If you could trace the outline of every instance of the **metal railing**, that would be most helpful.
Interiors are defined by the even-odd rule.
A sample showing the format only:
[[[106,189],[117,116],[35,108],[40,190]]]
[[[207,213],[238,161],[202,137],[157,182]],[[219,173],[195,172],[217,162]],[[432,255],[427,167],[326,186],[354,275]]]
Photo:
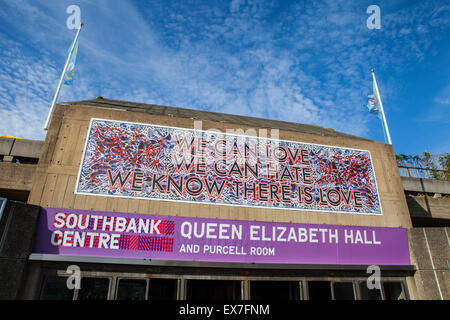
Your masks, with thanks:
[[[405,177],[409,177],[427,179],[439,180],[450,181],[450,171],[446,170],[433,169],[425,168],[414,167],[404,166],[399,166],[400,176]]]

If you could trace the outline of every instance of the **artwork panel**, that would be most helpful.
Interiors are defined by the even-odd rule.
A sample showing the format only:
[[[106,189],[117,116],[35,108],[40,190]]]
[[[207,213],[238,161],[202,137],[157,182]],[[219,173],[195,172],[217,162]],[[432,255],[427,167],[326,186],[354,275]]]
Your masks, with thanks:
[[[231,134],[117,121],[92,119],[77,183],[76,193],[95,195],[223,205],[255,207],[381,215],[382,213],[371,156],[369,151]]]

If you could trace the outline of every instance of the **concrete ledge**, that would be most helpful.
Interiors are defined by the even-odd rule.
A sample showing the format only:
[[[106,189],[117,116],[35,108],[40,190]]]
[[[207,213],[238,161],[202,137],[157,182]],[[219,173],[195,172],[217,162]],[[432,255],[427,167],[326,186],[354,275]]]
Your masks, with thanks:
[[[7,156],[18,157],[35,158],[39,158],[44,141],[36,140],[21,139],[5,138],[0,138],[0,155]]]
[[[10,156],[20,157],[35,158],[39,158],[40,156],[41,151],[44,141],[34,140],[16,139],[12,148]]]
[[[5,138],[0,138],[0,155],[9,155],[11,151],[13,143],[15,139]]]
[[[408,194],[406,194],[407,203],[411,217],[424,218],[445,219],[449,219],[450,223],[450,197],[442,198],[435,198],[427,196],[415,196]]]
[[[444,195],[450,194],[450,181],[446,181],[426,179],[416,178],[402,177],[402,181],[403,187],[405,191],[419,192],[422,193],[432,193],[436,194],[436,193]]]
[[[29,260],[36,261],[72,262],[89,263],[137,265],[160,266],[185,267],[193,267],[198,268],[202,267],[215,268],[262,269],[309,270],[362,270],[366,271],[368,267],[367,265],[311,265],[307,264],[303,265],[295,264],[278,264],[256,263],[234,263],[187,261],[165,260],[140,259],[122,258],[111,258],[84,256],[68,256],[53,254],[45,254],[33,253],[29,256]],[[415,267],[412,265],[385,265],[379,268],[383,270],[415,271]]]

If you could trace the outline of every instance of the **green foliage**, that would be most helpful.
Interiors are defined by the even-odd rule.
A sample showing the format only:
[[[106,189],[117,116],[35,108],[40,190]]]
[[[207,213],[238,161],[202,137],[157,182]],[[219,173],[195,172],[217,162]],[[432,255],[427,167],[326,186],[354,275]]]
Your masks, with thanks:
[[[408,155],[402,154],[396,155],[396,159],[399,166],[412,167],[416,168],[429,169],[426,174],[423,172],[426,177],[434,179],[445,180],[450,180],[450,172],[444,172],[439,170],[450,171],[450,154],[446,153],[439,155],[433,155],[428,152],[424,152],[420,155]]]
[[[440,165],[442,169],[447,171],[449,172],[443,173],[443,174],[446,180],[450,180],[450,154],[446,153],[442,154],[441,154],[438,159]]]
[[[403,154],[398,154],[400,155],[396,155],[396,159],[399,166],[411,166],[410,162],[409,164],[410,159],[409,161],[410,156]]]
[[[439,157],[439,162],[443,170],[449,170],[450,172],[450,154],[446,153],[445,154],[441,154]]]

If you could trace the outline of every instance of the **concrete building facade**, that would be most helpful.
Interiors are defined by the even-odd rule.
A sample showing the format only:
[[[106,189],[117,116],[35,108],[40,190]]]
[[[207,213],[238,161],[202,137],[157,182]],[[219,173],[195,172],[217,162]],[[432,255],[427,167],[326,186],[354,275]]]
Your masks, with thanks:
[[[12,282],[0,293],[4,298],[23,299],[185,299],[192,300],[205,298],[230,299],[449,299],[449,256],[448,223],[450,216],[448,198],[450,182],[416,181],[400,177],[392,146],[315,126],[161,106],[100,99],[57,104],[45,142],[7,139],[0,139],[0,148],[3,160],[0,164],[0,196],[9,199],[0,224],[3,235],[0,247],[2,270],[11,270],[12,263],[19,263],[22,267],[15,278],[3,276],[2,282]],[[92,119],[101,119],[118,124],[141,124],[201,132],[212,130],[240,132],[243,137],[252,132],[267,132],[269,138],[288,142],[368,152],[374,174],[379,213],[359,214],[329,210],[301,209],[252,205],[222,205],[218,203],[200,203],[189,200],[135,197],[110,191],[102,194],[96,189],[91,193],[81,192],[83,170],[91,170],[86,164],[88,140],[93,128]],[[344,257],[344,248],[331,250],[338,255],[334,261],[327,256],[327,245],[317,247],[314,243],[305,248],[283,243],[276,250],[288,252],[285,261],[269,256],[257,260],[240,260],[225,254],[182,258],[165,258],[150,250],[152,259],[137,255],[114,255],[86,248],[66,251],[55,232],[47,234],[46,223],[64,211],[69,216],[112,214],[115,218],[146,217],[175,222],[175,234],[181,221],[214,225],[250,226],[273,228],[320,230],[333,226],[334,230],[343,230],[347,240],[350,230],[374,236],[363,241],[367,246],[348,253],[356,257]],[[20,229],[14,223],[17,211],[28,212],[27,238],[20,249],[6,250]],[[78,266],[82,277],[81,289],[69,290],[66,285],[67,268],[72,265]],[[369,265],[376,265],[381,273],[380,288],[368,289]],[[111,171],[108,176],[113,187],[122,183],[123,176]],[[377,244],[382,245],[386,259],[374,256],[372,249]],[[136,179],[129,184],[137,187],[145,182],[139,172],[134,172]],[[408,259],[399,262],[387,254],[391,248],[399,256],[406,255]],[[150,184],[156,193],[160,187],[154,177]],[[404,230],[406,249],[398,247]],[[331,191],[329,202],[333,203],[333,193],[343,199],[337,191]],[[44,249],[51,241],[58,249]],[[375,234],[387,234],[386,239],[375,238]],[[120,146],[122,142],[116,140],[110,147]],[[432,198],[426,194],[439,194],[441,198]],[[311,257],[297,257],[311,251]],[[352,193],[356,206],[358,194]],[[107,169],[97,169],[107,176]],[[395,241],[399,231],[400,241]],[[174,248],[178,249],[175,237]]]

